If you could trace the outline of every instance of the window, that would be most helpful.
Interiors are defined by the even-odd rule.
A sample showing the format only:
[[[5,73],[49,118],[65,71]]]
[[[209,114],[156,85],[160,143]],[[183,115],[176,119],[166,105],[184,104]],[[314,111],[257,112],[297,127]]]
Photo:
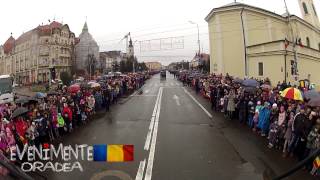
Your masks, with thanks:
[[[258,64],[258,74],[259,76],[263,76],[263,64],[264,63],[260,62]]]
[[[310,47],[310,42],[309,37],[306,37],[306,41],[307,47],[311,48]]]
[[[305,14],[308,14],[308,10],[305,2],[302,3]]]
[[[317,14],[316,10],[314,6],[314,4],[312,4],[312,7],[315,15],[317,16]]]

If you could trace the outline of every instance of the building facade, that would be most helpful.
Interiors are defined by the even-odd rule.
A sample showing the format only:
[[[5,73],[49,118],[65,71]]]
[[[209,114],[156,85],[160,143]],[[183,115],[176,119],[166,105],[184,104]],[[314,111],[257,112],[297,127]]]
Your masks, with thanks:
[[[85,22],[81,33],[78,38],[79,40],[75,47],[76,61],[76,69],[82,71],[83,71],[87,74],[91,73],[92,74],[95,72],[89,72],[90,68],[88,68],[91,64],[93,71],[95,71],[101,69],[101,65],[99,59],[99,47],[97,43],[89,32],[87,24],[87,22]]]
[[[262,79],[268,77],[275,85],[278,81],[295,82],[298,80],[307,79],[312,83],[320,84],[320,78],[318,70],[320,66],[320,31],[318,27],[318,22],[317,13],[314,8],[312,0],[299,0],[299,3],[302,8],[302,13],[305,20],[293,15],[286,14],[280,15],[263,9],[240,3],[232,3],[212,10],[206,18],[209,28],[209,38],[211,59],[210,62],[210,73],[219,73],[228,74],[239,77],[253,77]],[[296,63],[297,71],[293,72],[292,68]]]
[[[148,69],[148,70],[152,71],[156,71],[161,70],[162,66],[160,62],[145,62],[145,64]]]
[[[126,60],[126,54],[120,51],[108,51],[104,52],[100,52],[100,61],[103,66],[104,72],[114,72],[119,71],[120,62],[123,60]]]
[[[9,74],[15,77],[15,82],[25,84],[40,82],[47,82],[49,79],[51,67],[55,69],[56,78],[60,79],[60,72],[70,72],[72,63],[72,55],[74,47],[74,42],[75,36],[73,32],[71,32],[68,25],[54,21],[46,25],[41,25],[23,34],[15,40],[11,35],[9,38],[0,49],[0,63],[1,67],[0,70],[1,74]]]

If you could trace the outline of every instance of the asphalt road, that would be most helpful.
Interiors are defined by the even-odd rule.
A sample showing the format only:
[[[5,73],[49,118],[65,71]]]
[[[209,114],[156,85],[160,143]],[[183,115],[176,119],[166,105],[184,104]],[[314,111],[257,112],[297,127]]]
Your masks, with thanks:
[[[225,120],[221,114],[212,112],[208,101],[197,95],[189,87],[184,87],[167,72],[167,80],[161,80],[158,74],[144,84],[142,95],[136,94],[120,101],[118,105],[112,106],[111,111],[103,115],[84,126],[77,129],[71,134],[63,138],[63,145],[74,144],[134,144],[134,162],[116,163],[81,161],[84,172],[75,171],[66,173],[55,173],[47,171],[41,174],[50,179],[72,179],[76,180],[99,179],[117,180],[121,179],[170,180],[211,180],[215,179],[256,180],[263,179],[264,174],[271,175],[280,173],[293,166],[296,161],[292,159],[283,159],[279,151],[266,149],[266,140],[255,135],[246,127],[230,120]],[[299,172],[288,179],[313,179],[304,172]]]

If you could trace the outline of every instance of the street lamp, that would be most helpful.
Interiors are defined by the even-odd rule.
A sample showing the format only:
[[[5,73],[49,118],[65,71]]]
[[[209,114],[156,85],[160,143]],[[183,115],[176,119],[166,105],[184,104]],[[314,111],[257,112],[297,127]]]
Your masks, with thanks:
[[[196,23],[192,21],[187,21],[191,24],[193,24],[197,25],[198,35],[198,56],[200,53],[200,44],[199,31],[199,27],[198,23]]]
[[[135,67],[134,60],[134,56],[133,58],[133,62],[132,60],[133,68],[133,73],[135,73]],[[135,40],[133,43],[133,48],[135,44],[138,40]]]

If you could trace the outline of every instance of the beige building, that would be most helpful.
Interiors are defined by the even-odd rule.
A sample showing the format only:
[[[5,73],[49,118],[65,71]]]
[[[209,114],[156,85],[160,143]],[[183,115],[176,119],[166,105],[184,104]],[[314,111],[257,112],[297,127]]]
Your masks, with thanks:
[[[122,60],[126,60],[126,54],[120,51],[106,51],[104,52],[100,52],[100,60],[103,65],[104,63],[104,72],[115,72],[120,71],[120,63]]]
[[[54,21],[49,24],[39,26],[23,34],[15,40],[12,36],[0,47],[0,66],[1,64],[0,73],[3,74],[10,74],[14,76],[17,83],[21,83],[25,84],[39,82],[39,81],[44,82],[49,80],[49,68],[55,68],[56,74],[56,78],[60,79],[60,73],[64,71],[70,72],[71,68],[74,49],[74,44],[75,36],[73,32],[71,32],[67,24],[64,24]]]
[[[297,79],[309,79],[311,83],[320,84],[320,75],[319,71],[320,63],[320,36],[319,21],[312,0],[299,0],[304,20],[294,15],[288,15],[288,13],[281,15],[259,8],[240,3],[233,3],[213,9],[205,19],[208,23],[209,29],[210,55],[211,53],[210,70],[211,73],[227,73],[239,77],[253,77],[262,78],[269,77],[274,84],[280,81],[294,82]],[[295,64],[297,62],[297,72],[291,69]]]
[[[145,62],[146,66],[150,71],[155,70],[161,70],[162,66],[160,62]]]

